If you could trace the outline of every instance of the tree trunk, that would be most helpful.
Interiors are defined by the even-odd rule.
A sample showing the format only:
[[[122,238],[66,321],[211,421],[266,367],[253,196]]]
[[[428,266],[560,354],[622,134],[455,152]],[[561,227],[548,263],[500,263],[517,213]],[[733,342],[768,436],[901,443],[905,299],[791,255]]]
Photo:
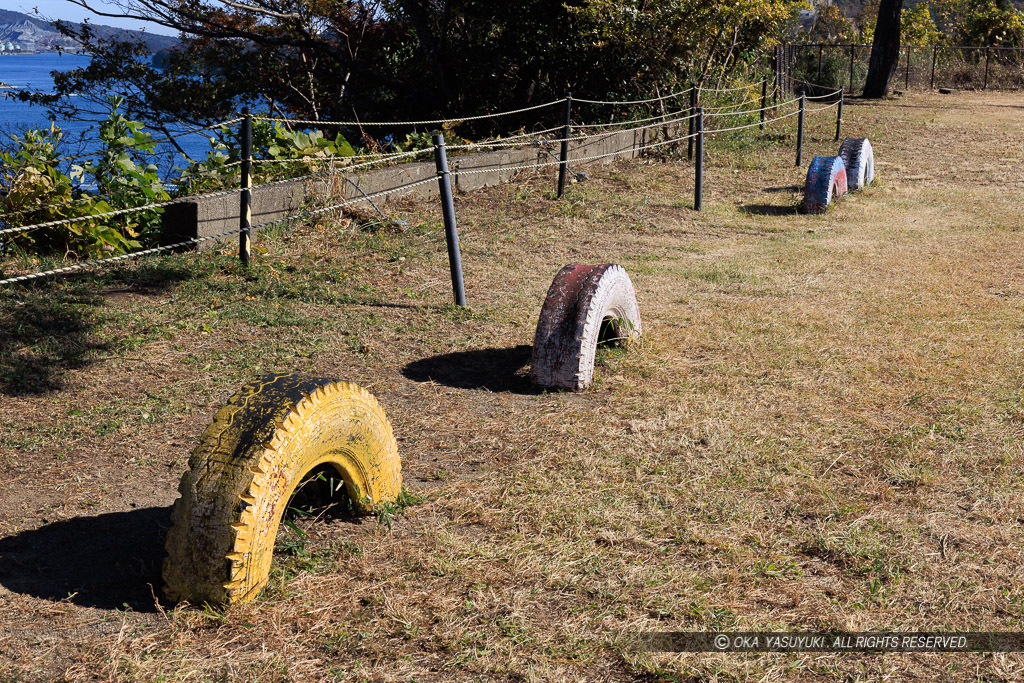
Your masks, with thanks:
[[[903,0],[881,0],[880,4],[863,96],[867,98],[881,98],[889,95],[890,83],[898,65],[900,49],[901,29],[901,13]]]

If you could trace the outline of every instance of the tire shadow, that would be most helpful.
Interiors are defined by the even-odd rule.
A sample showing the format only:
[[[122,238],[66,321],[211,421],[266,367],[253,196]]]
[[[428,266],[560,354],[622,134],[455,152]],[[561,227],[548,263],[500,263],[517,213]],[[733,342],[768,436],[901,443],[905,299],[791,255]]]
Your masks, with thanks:
[[[108,298],[132,294],[146,296],[160,294],[193,276],[185,268],[151,264],[128,271],[113,270],[85,279],[71,280],[71,276],[58,284],[43,283],[5,290],[0,296],[0,383],[0,394],[11,396],[39,396],[65,389],[64,376],[71,371],[83,369],[97,362],[101,355],[113,351],[117,342],[99,337],[95,332],[103,326]]]
[[[769,193],[787,193],[785,192],[799,193],[804,189],[802,185],[793,184],[795,185],[778,186],[763,188],[762,192]]]
[[[162,587],[161,572],[164,555],[164,538],[170,523],[170,506],[147,508],[60,521],[0,539],[0,585],[13,592],[56,602],[67,601],[77,605],[107,609],[130,608],[139,612],[155,612],[154,591],[158,596]]]
[[[111,349],[110,342],[96,340],[94,330],[100,322],[103,297],[89,292],[70,292],[58,289],[53,291],[29,292],[5,300],[0,311],[0,328],[6,331],[0,338],[0,393],[10,396],[37,396],[60,390],[64,387],[63,377],[66,372],[90,366],[98,354]]]
[[[521,371],[529,362],[532,349],[531,344],[505,348],[493,348],[456,352],[434,356],[409,363],[401,371],[406,378],[419,382],[433,382],[454,388],[475,389],[523,394],[536,394],[541,392],[532,386],[527,375]]]
[[[801,213],[799,206],[794,205],[747,204],[739,207],[742,212],[753,215],[775,216],[794,215]]]

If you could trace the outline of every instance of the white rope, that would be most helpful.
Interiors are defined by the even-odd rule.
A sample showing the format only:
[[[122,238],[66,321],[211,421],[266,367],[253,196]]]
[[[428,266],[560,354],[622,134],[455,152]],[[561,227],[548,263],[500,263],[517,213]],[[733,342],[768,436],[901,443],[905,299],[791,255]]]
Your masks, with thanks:
[[[132,259],[199,243],[235,234],[240,234],[241,230],[237,228],[212,235],[193,238],[180,242],[112,257],[84,262],[52,270],[12,277],[0,281],[0,285],[15,283],[83,269],[113,262]],[[308,211],[288,217],[265,222],[251,227],[250,230],[257,230],[273,224],[309,217],[361,202],[435,181],[435,176],[422,180],[370,194],[327,207]]]
[[[515,146],[521,144],[528,144],[536,142],[546,142],[551,140],[539,138],[535,140],[525,139],[540,136],[551,132],[563,130],[565,126],[556,126],[532,132],[513,135],[502,138],[498,138],[472,143],[467,143],[451,145],[446,145],[446,149],[467,149]]]
[[[281,222],[306,218],[342,208],[379,197],[394,193],[428,183],[437,182],[438,178],[436,175],[424,179],[393,188],[369,194],[364,194],[360,197],[342,202],[334,205],[304,212],[283,218],[270,221],[253,227],[252,229],[256,229]]]
[[[798,102],[800,98],[794,98],[775,105],[770,105],[752,110],[747,110],[736,112],[714,112],[705,114],[705,118],[711,118],[731,116],[736,116],[744,114],[760,113],[762,111],[785,106],[792,103]]]
[[[8,228],[0,230],[0,235],[18,233],[36,229],[76,223],[91,220],[129,214],[149,210],[153,210],[176,204],[202,199],[208,199],[240,192],[242,188],[233,188],[233,189],[202,195],[178,198],[163,202],[142,205],[137,207],[128,207],[108,212],[51,221],[33,225]]]
[[[789,78],[793,81],[810,87],[826,89],[832,87],[821,84],[812,83],[795,77],[790,76]],[[838,93],[838,88],[833,92]]]
[[[636,132],[660,127],[666,125],[686,121],[692,118],[696,118],[696,114],[691,114],[686,116],[660,121],[649,125],[626,129],[622,129],[591,134],[586,134],[561,138],[548,138],[543,140],[537,141],[537,144],[546,144],[586,140],[604,138],[620,133]],[[447,149],[462,149],[473,148],[477,146],[476,144],[468,144],[464,145],[456,145],[446,146]],[[518,146],[523,144],[521,141],[500,145],[496,144],[492,145],[485,145],[494,147],[503,146]]]
[[[52,270],[17,276],[0,280],[0,285],[15,283],[83,269],[113,262],[132,259],[143,256],[191,245],[241,232],[240,228],[212,235],[194,238],[173,244],[167,245],[107,258],[88,261]]]
[[[311,125],[360,126],[413,126],[456,123],[502,117],[549,107],[567,101],[563,99],[519,109],[491,114],[419,121],[381,122],[339,121],[306,120],[257,116],[253,116],[253,120]]]
[[[573,124],[572,127],[584,129],[593,128],[602,128],[627,125],[631,124],[644,123],[650,121],[655,121],[670,116],[674,116],[685,111],[689,111],[689,107],[659,115],[640,119],[627,120],[598,124]]]
[[[617,156],[626,153],[642,152],[642,151],[698,137],[697,133],[641,146],[631,147],[613,152],[583,157],[571,158],[566,160],[567,165]],[[558,160],[551,162],[541,162],[527,165],[490,168],[485,169],[452,171],[452,175],[469,175],[485,173],[527,170],[560,165],[563,161]]]
[[[815,96],[805,95],[805,99],[810,100],[820,100],[835,96],[839,94],[841,90],[837,90],[821,95]]]
[[[761,121],[760,122],[721,129],[708,129],[703,132],[708,135],[716,133],[722,133],[750,128],[762,125]],[[795,111],[763,122],[765,125],[797,115],[800,111]]]
[[[751,83],[753,84],[748,84],[731,88],[716,89],[706,88],[701,88],[700,91],[703,92],[711,92],[718,93],[733,92],[750,88],[755,87],[761,83]]]
[[[238,117],[203,127],[185,131],[159,139],[155,139],[151,141],[154,144],[166,143],[188,135],[194,134],[242,121],[244,117]],[[57,158],[52,160],[54,163],[64,161],[72,161],[101,155],[105,153],[104,151],[98,151],[77,155]],[[135,150],[136,145],[125,145]]]
[[[831,109],[838,106],[838,101],[830,104],[819,107],[811,108],[805,108],[805,113],[811,113],[818,112],[826,110]]]
[[[649,99],[628,101],[601,101],[578,98],[572,98],[572,102],[577,102],[598,105],[634,105],[660,102],[677,97],[690,92],[693,88],[691,87],[684,90]]]
[[[745,105],[759,102],[761,98],[759,96],[736,104],[732,104],[710,107],[705,107],[705,111],[715,112],[737,107],[745,106]]]
[[[283,164],[296,163],[309,164],[327,162],[333,162],[341,160],[367,159],[375,163],[390,161],[433,151],[432,148],[423,148],[410,152],[402,152],[386,154],[344,155],[337,155],[333,154],[325,157],[305,157],[285,159],[252,159],[251,163],[255,165],[272,164]],[[352,168],[355,166],[348,166],[342,168]]]
[[[65,202],[38,206],[19,210],[0,213],[0,222],[11,217],[18,216],[39,211],[64,208],[82,203],[99,200],[102,197],[89,195]],[[155,183],[145,186],[152,188]],[[1,230],[0,234],[4,234]]]
[[[17,233],[40,228],[75,223],[94,219],[117,216],[147,210],[153,210],[176,204],[218,197],[242,192],[244,188],[234,188],[200,195],[177,198],[168,201],[121,209],[103,213],[57,220],[39,224],[9,228],[0,230],[0,235]],[[379,162],[372,161],[341,168],[328,170],[270,182],[253,185],[246,189],[253,191],[286,183],[302,181],[372,165]],[[411,156],[422,152],[422,149],[408,152],[400,153],[401,156]]]

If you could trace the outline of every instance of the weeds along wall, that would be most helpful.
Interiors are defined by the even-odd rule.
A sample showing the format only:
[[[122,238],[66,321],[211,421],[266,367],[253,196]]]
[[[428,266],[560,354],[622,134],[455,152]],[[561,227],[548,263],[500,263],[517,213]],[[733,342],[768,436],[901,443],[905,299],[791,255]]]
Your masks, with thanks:
[[[71,228],[155,212],[160,216],[161,232],[157,246],[41,270],[11,272],[9,263],[0,262],[0,285],[15,284],[163,252],[194,249],[237,238],[242,263],[249,263],[251,242],[262,227],[333,213],[358,205],[388,220],[380,205],[398,197],[440,198],[457,304],[462,303],[461,264],[452,194],[514,181],[526,172],[550,172],[558,178],[556,194],[560,197],[568,176],[584,179],[583,166],[643,156],[658,151],[674,153],[694,162],[694,210],[702,209],[704,139],[739,131],[764,131],[771,125],[775,134],[794,116],[797,166],[801,165],[804,116],[836,115],[836,140],[841,130],[843,90],[818,87],[814,94],[786,99],[775,78],[728,88],[700,90],[692,88],[644,100],[621,102],[566,98],[534,107],[473,118],[501,117],[551,107],[564,108],[565,125],[495,139],[446,145],[442,135],[435,135],[434,145],[398,152],[355,155],[350,147],[344,155],[329,145],[310,158],[252,158],[253,121],[301,126],[427,126],[444,129],[471,119],[412,122],[342,122],[278,119],[248,114],[220,125],[240,125],[241,158],[221,167],[241,167],[239,187],[114,208],[91,199],[85,216],[70,211],[81,199],[43,207],[53,219],[25,225],[16,220],[18,212],[0,215],[0,241],[32,231]],[[252,184],[252,169],[279,164],[302,174]],[[588,122],[573,122],[580,110],[592,119]],[[638,106],[658,113],[638,117]],[[601,121],[593,112],[607,112]]]

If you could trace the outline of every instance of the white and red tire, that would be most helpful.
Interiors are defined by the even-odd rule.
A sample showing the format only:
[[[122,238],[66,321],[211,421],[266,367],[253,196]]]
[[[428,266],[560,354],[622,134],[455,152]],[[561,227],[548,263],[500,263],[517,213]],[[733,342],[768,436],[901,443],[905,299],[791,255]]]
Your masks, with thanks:
[[[614,264],[591,265],[573,264],[562,268],[556,276],[549,290],[540,314],[532,353],[530,377],[532,382],[539,387],[553,389],[583,390],[592,383],[596,352],[603,330],[610,331],[614,339],[627,345],[641,335],[641,321],[634,288],[628,275],[622,267]]]
[[[847,175],[848,190],[853,191],[859,190],[874,182],[874,159],[872,146],[867,138],[845,138],[841,144],[839,156],[843,159]]]
[[[824,213],[832,202],[847,191],[847,175],[845,163],[841,157],[837,156],[830,157],[822,156],[817,156],[812,161],[808,171],[805,187],[803,208],[805,213],[812,214],[819,214]]]

